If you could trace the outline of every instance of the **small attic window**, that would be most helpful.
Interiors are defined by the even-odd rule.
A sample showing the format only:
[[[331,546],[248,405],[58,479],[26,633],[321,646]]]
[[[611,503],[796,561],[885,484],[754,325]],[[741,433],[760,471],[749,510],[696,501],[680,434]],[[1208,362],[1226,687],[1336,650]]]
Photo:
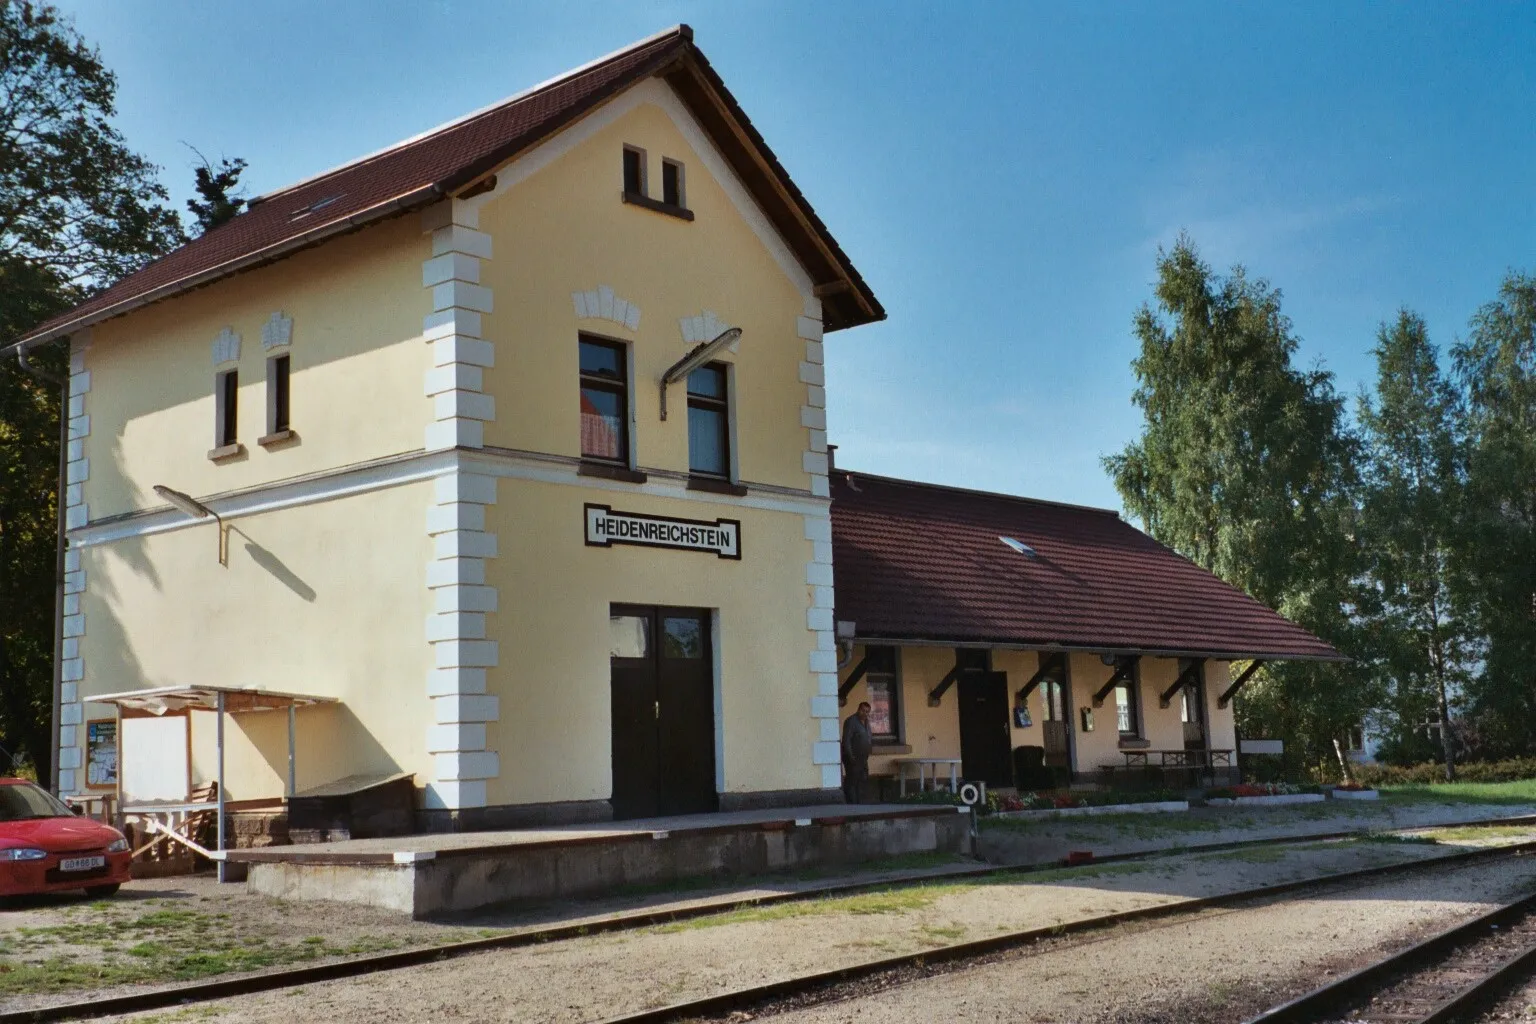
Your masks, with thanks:
[[[1005,545],[1016,552],[1032,558],[1036,556],[1036,552],[1028,545],[1010,536],[999,536],[999,540]]]
[[[683,166],[680,162],[664,158],[662,167],[663,175],[663,191],[662,200],[665,204],[676,207],[685,207]]]
[[[626,194],[641,196],[646,195],[646,167],[645,152],[639,148],[626,145],[623,150],[623,189]]]

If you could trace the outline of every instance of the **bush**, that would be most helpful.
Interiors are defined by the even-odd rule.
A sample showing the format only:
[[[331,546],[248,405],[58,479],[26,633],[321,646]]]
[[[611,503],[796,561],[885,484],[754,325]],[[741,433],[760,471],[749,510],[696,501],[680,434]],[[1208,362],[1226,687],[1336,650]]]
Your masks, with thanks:
[[[1429,785],[1445,782],[1444,766],[1433,761],[1406,767],[1389,765],[1356,765],[1353,770],[1357,780],[1368,785]],[[1474,762],[1456,765],[1456,778],[1458,782],[1510,782],[1536,778],[1536,758],[1517,758],[1501,761]]]

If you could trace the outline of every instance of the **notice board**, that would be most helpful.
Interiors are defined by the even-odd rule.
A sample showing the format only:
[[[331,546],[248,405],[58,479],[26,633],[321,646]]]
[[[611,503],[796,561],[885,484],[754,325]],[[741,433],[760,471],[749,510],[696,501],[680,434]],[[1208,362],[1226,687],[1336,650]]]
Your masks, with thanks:
[[[125,803],[185,801],[189,791],[188,715],[122,718],[122,798]]]
[[[86,724],[86,785],[92,788],[115,788],[118,781],[118,734],[116,719],[89,720]]]

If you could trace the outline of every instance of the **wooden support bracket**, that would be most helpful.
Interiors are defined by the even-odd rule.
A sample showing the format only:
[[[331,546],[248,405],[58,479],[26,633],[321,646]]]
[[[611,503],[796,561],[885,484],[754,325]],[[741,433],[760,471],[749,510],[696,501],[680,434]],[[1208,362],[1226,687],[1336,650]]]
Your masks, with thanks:
[[[1094,708],[1102,707],[1109,694],[1121,683],[1130,681],[1133,677],[1135,667],[1139,661],[1139,656],[1117,658],[1115,669],[1106,683],[1092,696],[1092,704]]]
[[[867,671],[871,658],[870,653],[866,652],[865,656],[857,665],[839,688],[838,697],[839,706],[845,706],[848,696]]]
[[[940,706],[942,698],[949,688],[957,681],[962,670],[961,659],[957,653],[956,663],[932,690],[928,694],[927,702],[929,707],[936,707]]]
[[[1015,705],[1023,705],[1031,693],[1059,666],[1065,661],[1065,654],[1051,654],[1043,657],[1037,670],[1015,694]]]
[[[1165,709],[1170,706],[1172,698],[1182,689],[1192,684],[1197,676],[1204,669],[1205,659],[1195,659],[1176,679],[1172,685],[1159,696],[1159,707]]]
[[[1231,684],[1220,696],[1217,703],[1218,709],[1226,709],[1235,695],[1249,680],[1256,672],[1266,664],[1265,660],[1259,659],[1253,661]]]

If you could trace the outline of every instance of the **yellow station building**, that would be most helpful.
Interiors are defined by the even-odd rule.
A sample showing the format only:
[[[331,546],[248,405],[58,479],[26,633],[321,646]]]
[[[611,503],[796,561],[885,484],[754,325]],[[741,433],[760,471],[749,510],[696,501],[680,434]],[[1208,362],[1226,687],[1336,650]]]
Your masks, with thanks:
[[[215,777],[215,734],[199,692],[300,694],[293,759],[281,711],[224,715],[228,797],[255,801],[353,776],[414,776],[420,829],[472,828],[836,801],[847,680],[873,647],[902,646],[905,723],[888,749],[959,757],[958,713],[914,698],[956,664],[953,648],[1006,650],[975,669],[1031,679],[1051,637],[863,636],[871,616],[838,613],[823,361],[825,335],[884,318],[880,304],[682,26],[439,129],[260,198],[249,210],[22,339],[23,348],[67,339],[71,355],[58,788],[68,795],[122,787],[124,797],[167,797]],[[1314,648],[1189,650],[1189,657],[1329,656]],[[1145,653],[1081,638],[1071,658]],[[1231,711],[1210,707],[1209,736],[1231,747]],[[1177,660],[1153,666],[1139,685],[1162,689]],[[149,694],[122,722],[120,694]],[[888,662],[853,681],[863,697]]]

